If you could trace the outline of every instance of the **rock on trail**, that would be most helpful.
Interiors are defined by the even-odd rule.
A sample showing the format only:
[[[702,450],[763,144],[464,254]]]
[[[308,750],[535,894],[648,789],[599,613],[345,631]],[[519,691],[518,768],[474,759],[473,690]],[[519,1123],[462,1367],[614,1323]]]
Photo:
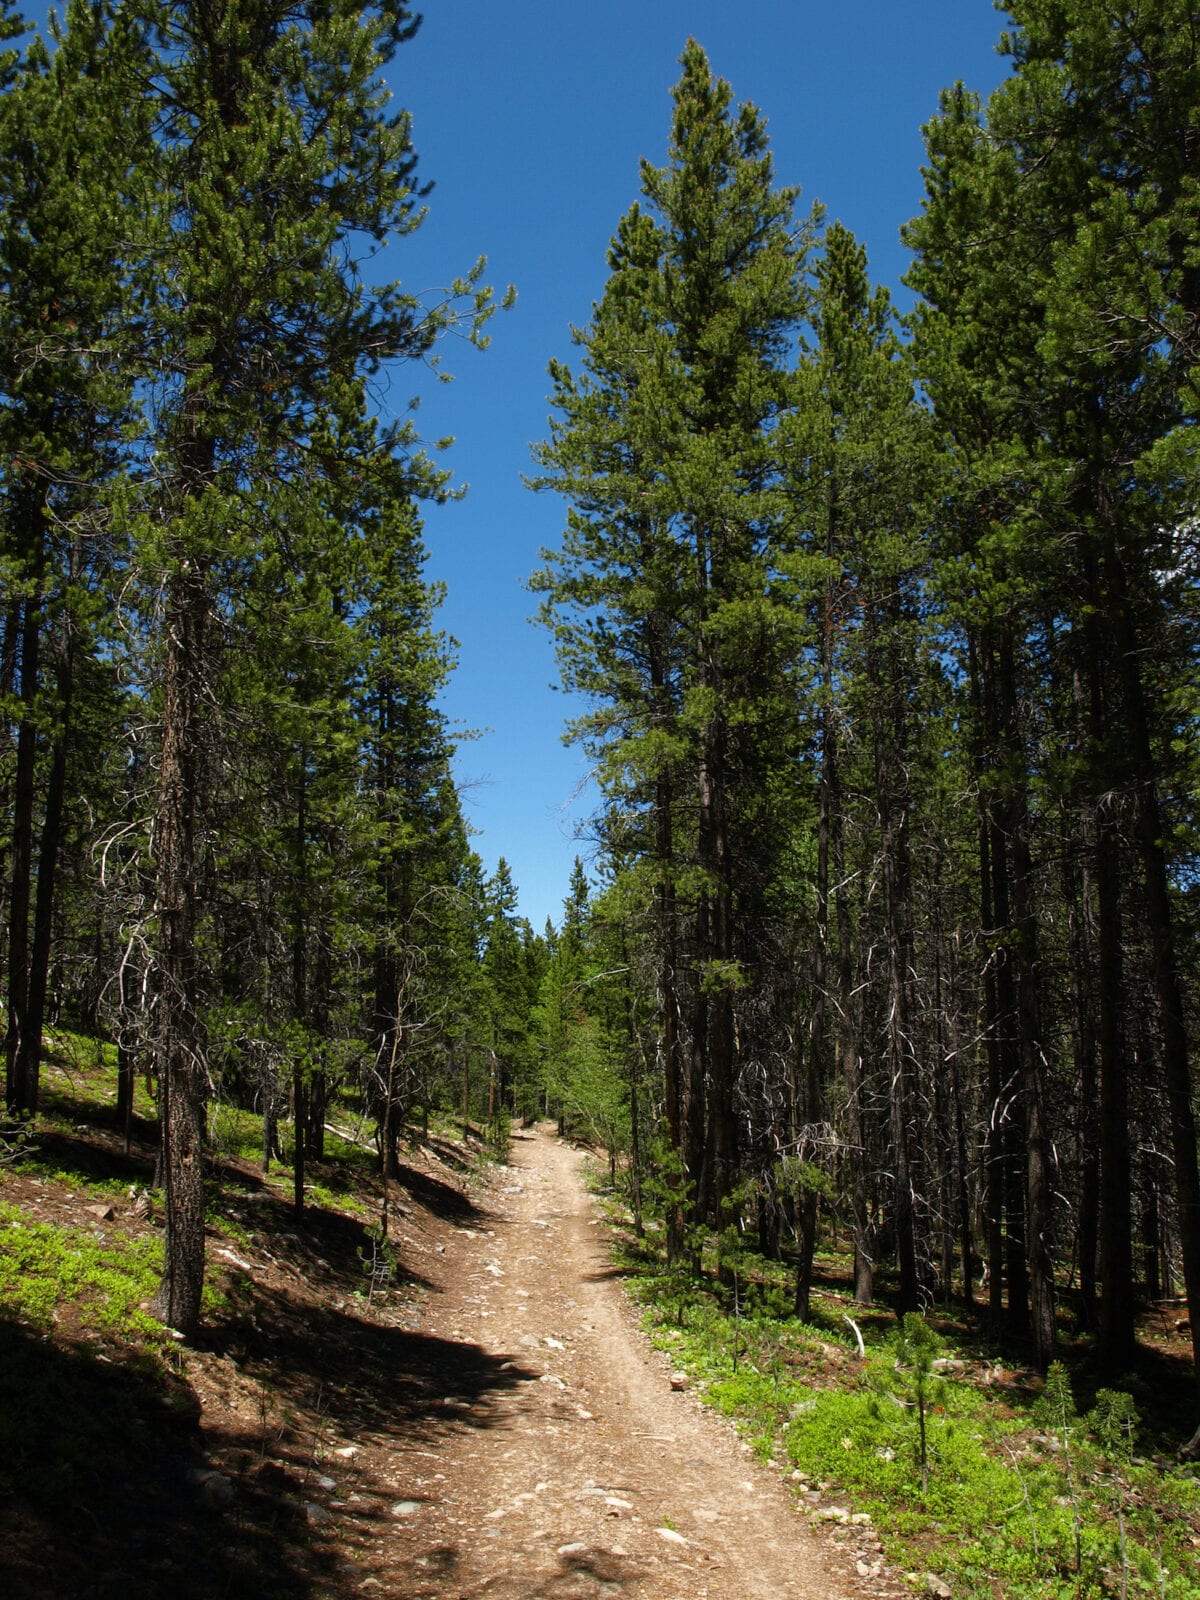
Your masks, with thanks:
[[[580,1176],[581,1156],[544,1128],[516,1136],[511,1163],[490,1191],[488,1215],[449,1238],[424,1304],[420,1333],[483,1348],[515,1384],[467,1402],[450,1392],[444,1395],[438,1423],[392,1457],[395,1504],[386,1509],[390,1560],[368,1580],[372,1593],[402,1595],[408,1600],[574,1600],[611,1593],[646,1600],[839,1600],[883,1591],[864,1580],[853,1551],[836,1552],[813,1530],[780,1481],[750,1458],[727,1424],[671,1381],[671,1366],[642,1336],[609,1263]]]

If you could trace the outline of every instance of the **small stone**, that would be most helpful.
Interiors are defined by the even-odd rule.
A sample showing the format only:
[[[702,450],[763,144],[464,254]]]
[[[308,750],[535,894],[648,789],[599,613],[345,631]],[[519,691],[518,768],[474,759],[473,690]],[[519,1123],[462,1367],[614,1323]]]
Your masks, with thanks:
[[[688,1541],[685,1537],[672,1528],[661,1527],[656,1530],[659,1537],[669,1543],[680,1545],[686,1545]]]
[[[421,1503],[414,1500],[403,1500],[392,1505],[391,1514],[394,1518],[401,1518],[413,1515],[421,1509]]]
[[[358,1454],[358,1447],[351,1445],[337,1448],[332,1453],[344,1459],[351,1459]]]
[[[818,1509],[813,1512],[813,1520],[833,1522],[844,1525],[850,1523],[850,1513],[843,1507],[834,1505]]]
[[[96,1204],[90,1205],[85,1208],[87,1212],[103,1221],[114,1221],[115,1213],[111,1205]]]
[[[200,1501],[206,1508],[214,1510],[224,1509],[232,1505],[236,1497],[236,1491],[231,1480],[219,1472],[209,1469],[198,1469],[189,1473],[189,1481],[198,1489]]]
[[[935,1597],[935,1600],[952,1600],[953,1589],[943,1579],[932,1573],[925,1573],[925,1588],[927,1593]]]
[[[586,1544],[582,1542],[577,1541],[568,1543],[558,1547],[556,1553],[560,1556],[567,1556],[579,1554],[585,1552],[588,1548]]]
[[[672,1371],[670,1375],[670,1386],[673,1391],[685,1391],[689,1388],[690,1382],[689,1376],[686,1372]]]
[[[336,1489],[336,1484],[335,1480],[327,1476],[321,1475],[316,1480],[318,1487],[326,1491],[332,1491]]]
[[[332,1523],[333,1519],[330,1512],[323,1506],[314,1502],[309,1502],[304,1505],[305,1518],[310,1526],[326,1526]]]

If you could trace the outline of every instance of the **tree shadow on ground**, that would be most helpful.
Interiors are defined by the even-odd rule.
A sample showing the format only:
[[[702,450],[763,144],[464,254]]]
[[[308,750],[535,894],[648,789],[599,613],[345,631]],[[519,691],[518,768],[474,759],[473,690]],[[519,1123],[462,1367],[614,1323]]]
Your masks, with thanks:
[[[472,1172],[484,1147],[484,1139],[473,1130],[469,1130],[463,1142],[459,1144],[433,1134],[413,1135],[415,1142],[432,1153],[448,1168],[461,1174]]]
[[[581,1282],[602,1283],[612,1280],[633,1279],[643,1279],[646,1275],[646,1268],[629,1265],[613,1264],[582,1274]]]
[[[481,1226],[492,1219],[490,1214],[475,1204],[473,1200],[452,1184],[418,1168],[401,1162],[395,1174],[395,1181],[406,1191],[413,1201],[441,1219],[458,1225]]]
[[[469,1574],[469,1553],[452,1544],[438,1544],[422,1551],[419,1557],[397,1564],[396,1575],[403,1578],[403,1593],[415,1600],[436,1600],[451,1594],[458,1600],[576,1600],[583,1595],[642,1591],[641,1586],[649,1571],[645,1563],[601,1548],[584,1547],[559,1554],[553,1571],[531,1569],[481,1576]]]
[[[248,1296],[204,1341],[203,1353],[231,1356],[240,1394],[201,1427],[201,1403],[189,1383],[160,1360],[132,1357],[114,1349],[60,1343],[0,1318],[0,1592],[14,1600],[211,1600],[253,1595],[256,1600],[308,1600],[344,1590],[343,1550],[333,1537],[337,1520],[321,1504],[326,1452],[343,1441],[436,1441],[450,1429],[494,1427],[505,1412],[504,1398],[537,1375],[478,1347],[424,1336],[279,1289]],[[386,1479],[358,1478],[361,1520],[383,1522],[396,1492]],[[261,1380],[262,1410],[253,1405],[255,1376]]]
[[[208,1345],[234,1358],[245,1376],[260,1375],[295,1413],[317,1419],[315,1429],[352,1441],[361,1433],[402,1432],[407,1439],[438,1433],[448,1426],[488,1427],[496,1420],[498,1401],[538,1375],[506,1355],[488,1353],[479,1345],[434,1337],[371,1319],[369,1310],[340,1309],[297,1293],[277,1292],[245,1299],[225,1328],[216,1330]]]
[[[95,1183],[118,1182],[124,1185],[146,1186],[153,1180],[154,1158],[135,1146],[127,1156],[115,1139],[111,1144],[98,1142],[93,1132],[77,1137],[67,1133],[41,1129],[37,1134],[29,1153],[34,1169],[40,1164],[57,1172],[73,1175],[79,1182]]]
[[[217,1596],[250,1595],[295,1600],[310,1595],[321,1572],[320,1556],[285,1528],[296,1516],[250,1484],[227,1506],[213,1500],[197,1429],[195,1399],[187,1385],[153,1361],[122,1362],[80,1346],[64,1346],[5,1319],[0,1319],[0,1586],[8,1600],[109,1600],[211,1600]]]
[[[347,1296],[366,1292],[372,1278],[386,1277],[390,1288],[433,1286],[397,1255],[386,1272],[374,1272],[382,1264],[381,1245],[373,1236],[375,1222],[317,1206],[307,1207],[298,1218],[291,1204],[275,1190],[243,1175],[243,1183],[234,1193],[224,1184],[220,1213],[246,1227],[256,1238],[254,1249],[264,1255],[273,1266],[299,1281],[322,1283],[324,1291]],[[224,1256],[237,1265],[238,1247],[234,1242]],[[215,1230],[220,1233],[220,1219],[215,1220]]]

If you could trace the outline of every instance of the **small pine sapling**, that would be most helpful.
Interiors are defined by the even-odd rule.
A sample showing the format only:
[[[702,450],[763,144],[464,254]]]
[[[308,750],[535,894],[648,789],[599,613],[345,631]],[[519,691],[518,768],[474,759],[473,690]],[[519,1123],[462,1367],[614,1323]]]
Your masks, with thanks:
[[[1065,1367],[1061,1362],[1053,1362],[1048,1369],[1043,1394],[1038,1404],[1037,1413],[1044,1426],[1053,1432],[1058,1442],[1066,1478],[1072,1513],[1074,1544],[1074,1570],[1077,1576],[1082,1572],[1082,1536],[1079,1496],[1075,1478],[1075,1468],[1071,1447],[1072,1433],[1080,1424]]]
[[[734,1371],[738,1369],[740,1339],[740,1323],[744,1308],[745,1288],[751,1250],[747,1245],[742,1223],[743,1213],[755,1194],[755,1186],[752,1180],[747,1180],[730,1191],[721,1204],[722,1213],[728,1220],[718,1238],[718,1267],[720,1275],[730,1288],[734,1324],[732,1357]]]
[[[923,1496],[928,1490],[928,1451],[927,1418],[929,1409],[937,1403],[944,1390],[944,1383],[935,1375],[934,1362],[943,1342],[919,1313],[908,1312],[894,1335],[895,1368],[908,1392],[907,1404],[915,1408],[918,1427],[918,1455]]]
[[[1123,1391],[1100,1389],[1096,1395],[1096,1404],[1088,1419],[1109,1465],[1118,1530],[1121,1571],[1120,1600],[1127,1600],[1129,1584],[1129,1567],[1126,1525],[1126,1470],[1132,1462],[1135,1429],[1138,1423],[1138,1414],[1132,1397]]]

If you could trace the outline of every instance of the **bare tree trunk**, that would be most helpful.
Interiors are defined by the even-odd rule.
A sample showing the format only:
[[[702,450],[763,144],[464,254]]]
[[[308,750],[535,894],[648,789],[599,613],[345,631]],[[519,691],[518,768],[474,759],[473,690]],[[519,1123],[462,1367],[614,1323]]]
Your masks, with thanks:
[[[1151,950],[1151,973],[1162,1051],[1162,1064],[1170,1115],[1180,1244],[1193,1347],[1194,1372],[1200,1385],[1200,1169],[1190,1063],[1162,822],[1148,712],[1141,674],[1141,650],[1130,608],[1126,575],[1113,539],[1106,550],[1105,577],[1113,612],[1116,650],[1126,711],[1134,794],[1135,836]]]
[[[19,1029],[15,1075],[21,1089],[22,1109],[27,1116],[35,1113],[39,1104],[42,1044],[52,947],[53,924],[66,790],[73,682],[74,636],[70,616],[63,614],[64,637],[56,669],[58,704],[49,767],[47,774],[41,834],[39,843],[33,929],[26,986],[26,1010]]]
[[[27,1058],[22,1048],[28,1010],[30,921],[33,898],[33,848],[37,747],[36,702],[39,690],[42,604],[40,572],[32,592],[23,597],[20,633],[20,708],[14,779],[10,853],[11,863],[7,957],[6,1105],[11,1114],[22,1116],[33,1114],[22,1072]]]
[[[986,629],[981,637],[969,639],[969,666],[976,727],[974,762],[978,804],[979,922],[986,942],[982,976],[983,999],[982,1038],[986,1067],[986,1120],[982,1140],[986,1236],[989,1328],[997,1336],[1003,1326],[1005,1271],[1004,1244],[1005,1163],[1004,1144],[1005,1112],[1005,1064],[1002,1046],[1002,1004],[997,968],[1002,958],[993,941],[1003,916],[996,906],[998,887],[1003,889],[1004,877],[998,878],[993,849],[994,832],[989,771],[989,745],[994,719],[991,647]]]
[[[1009,809],[1014,923],[1013,957],[1016,970],[1017,1032],[1024,1143],[1024,1193],[1025,1251],[1030,1297],[1030,1323],[1036,1363],[1044,1371],[1053,1359],[1056,1345],[1055,1304],[1052,1246],[1052,1174],[1041,1065],[1043,1051],[1038,1000],[1038,937],[1029,832],[1030,824],[1024,775],[1027,766],[1017,710],[1017,687],[1011,632],[1006,629],[1001,642],[1000,665],[1003,680],[1008,768],[1013,775]]]
[[[1083,847],[1081,860],[1073,841],[1064,840],[1062,851],[1064,866],[1064,898],[1067,909],[1073,1056],[1076,1081],[1075,1137],[1079,1175],[1076,1245],[1079,1277],[1079,1327],[1089,1332],[1097,1326],[1097,1267],[1100,1201],[1100,1165],[1098,1111],[1098,1067],[1093,974],[1095,965],[1092,874],[1087,856],[1094,855],[1094,830],[1083,813],[1079,823]]]
[[[205,640],[209,599],[199,562],[181,560],[168,580],[165,601],[165,651],[159,785],[155,812],[156,906],[159,926],[158,975],[159,1028],[157,1049],[160,1091],[161,1165],[165,1197],[164,1266],[154,1312],[169,1326],[190,1337],[198,1326],[204,1275],[204,1199],[203,1154],[207,1076],[197,1013],[196,934],[198,862],[197,822],[202,761],[202,722],[205,712]]]
[[[889,1122],[893,1192],[892,1206],[899,1285],[898,1309],[902,1313],[920,1309],[915,1200],[916,1179],[913,1157],[915,1101],[910,1006],[911,935],[911,881],[908,832],[907,730],[898,663],[879,658],[880,643],[886,651],[890,630],[883,640],[871,640],[874,712],[875,784],[880,826],[880,871],[883,887],[887,983],[887,1065],[889,1076]],[[899,603],[889,598],[885,605],[890,613]],[[883,627],[897,620],[889,615]]]

